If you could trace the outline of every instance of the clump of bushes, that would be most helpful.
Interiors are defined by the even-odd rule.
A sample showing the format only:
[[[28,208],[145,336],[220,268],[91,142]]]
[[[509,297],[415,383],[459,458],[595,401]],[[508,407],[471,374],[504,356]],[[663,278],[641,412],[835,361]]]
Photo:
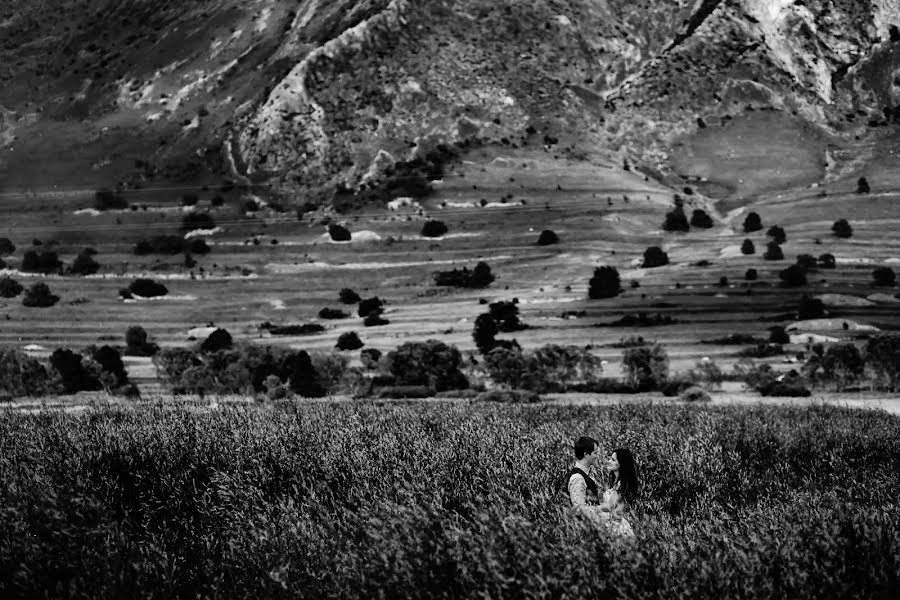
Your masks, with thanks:
[[[462,357],[458,349],[443,342],[431,339],[424,342],[408,342],[387,353],[384,359],[387,371],[393,376],[396,385],[407,386],[426,386],[438,392],[454,389],[466,389],[469,385],[468,380],[461,370]]]
[[[528,390],[523,390],[513,389],[511,390],[489,390],[478,394],[474,399],[475,402],[488,403],[527,404],[539,403],[542,399],[538,393]]]
[[[22,285],[17,281],[7,276],[0,277],[0,297],[5,298],[11,298],[19,295],[24,289]]]
[[[335,346],[338,350],[345,351],[350,351],[362,348],[364,344],[356,333],[351,331],[352,332],[345,332],[339,336]]]
[[[891,267],[883,266],[875,268],[872,273],[874,285],[878,286],[891,287],[896,286],[896,275],[894,271]]]
[[[745,280],[750,281],[754,281],[758,279],[758,273],[757,269],[753,268],[749,268],[745,273]]]
[[[145,329],[140,326],[136,325],[128,328],[125,334],[125,344],[124,355],[129,356],[154,356],[160,349],[156,343],[151,342]]]
[[[364,318],[363,323],[365,327],[369,327],[386,325],[390,323],[389,320],[381,316],[381,314],[377,312],[372,312]]]
[[[27,307],[32,307],[43,308],[50,307],[56,304],[60,298],[51,292],[49,287],[44,282],[39,282],[32,285],[26,292],[21,303]]]
[[[215,353],[221,350],[226,350],[232,348],[234,344],[231,334],[226,330],[222,328],[217,328],[207,336],[207,338],[200,344],[198,349],[200,353],[209,354]]]
[[[168,294],[168,288],[164,285],[148,278],[138,278],[129,285],[128,290],[132,296],[137,296],[147,298],[163,296]]]
[[[661,344],[654,342],[649,342],[645,345],[626,349],[623,353],[622,366],[627,381],[632,387],[649,390],[662,388],[668,378],[669,361],[667,353]]]
[[[593,276],[589,281],[589,286],[588,295],[590,299],[602,299],[615,297],[622,292],[621,281],[618,270],[612,266],[604,266],[595,268]]]
[[[794,264],[779,272],[779,277],[786,286],[802,286],[807,285],[807,269],[799,264]]]
[[[438,272],[434,274],[434,281],[437,286],[447,286],[469,288],[482,288],[486,287],[495,280],[495,276],[491,272],[490,266],[481,260],[471,271],[465,267],[448,271]]]
[[[383,311],[384,302],[376,296],[371,298],[360,300],[358,304],[358,315],[361,317],[366,317],[372,314],[381,314]]]
[[[653,268],[663,266],[669,264],[669,258],[666,252],[665,252],[658,246],[647,247],[643,255],[642,268]]]
[[[27,272],[52,273],[60,273],[62,269],[63,263],[59,260],[58,255],[55,251],[45,251],[27,250],[23,256],[21,270]]]
[[[670,232],[686,232],[690,230],[690,226],[687,217],[684,212],[682,206],[676,206],[673,210],[667,213],[663,225],[663,230]]]
[[[547,229],[542,231],[539,235],[537,242],[537,246],[542,246],[553,245],[559,243],[559,238],[557,234],[551,230]]]
[[[798,307],[798,320],[818,319],[824,317],[826,314],[826,310],[824,302],[807,294],[803,294],[800,299]]]
[[[268,322],[260,324],[259,328],[265,330],[274,335],[285,335],[289,336],[296,335],[304,335],[320,333],[325,331],[325,327],[317,323],[294,324],[284,325],[274,325]]]
[[[509,333],[527,329],[528,325],[520,321],[519,314],[519,309],[517,301],[500,301],[489,304],[489,314],[495,321],[499,332]]]
[[[38,396],[47,394],[52,391],[50,377],[45,368],[37,359],[30,357],[22,351],[10,348],[0,348],[0,390],[13,397]]]
[[[184,252],[189,252],[199,254],[204,254],[209,252],[209,247],[204,240],[198,238],[190,240],[186,240],[182,237],[174,235],[159,235],[147,239],[143,239],[137,242],[133,250],[134,254],[140,256],[152,254],[159,254],[172,255]]]
[[[448,232],[448,229],[444,222],[436,220],[429,220],[424,223],[420,234],[424,237],[438,238],[442,236]]]
[[[349,288],[342,288],[339,293],[339,300],[344,304],[355,304],[360,302],[361,298],[358,293],[353,290]]]
[[[338,319],[344,319],[349,317],[349,314],[339,309],[329,308],[331,307],[325,307],[320,310],[318,314],[319,318],[331,320]]]
[[[708,392],[702,388],[697,386],[692,386],[685,390],[680,395],[680,400],[687,402],[708,402],[712,400]]]
[[[201,229],[207,230],[210,229],[214,229],[216,225],[212,215],[206,212],[200,212],[192,211],[183,216],[182,220],[181,229],[184,231],[189,231]]]
[[[775,225],[768,229],[767,236],[772,238],[775,243],[779,245],[785,243],[786,239],[786,232],[781,226]]]
[[[856,192],[859,194],[865,194],[871,191],[870,185],[865,177],[859,177],[857,184],[857,188]]]
[[[759,214],[755,212],[751,212],[747,214],[743,223],[743,231],[746,233],[751,233],[757,231],[762,230],[763,226]]]
[[[2,237],[0,240],[0,256],[5,256],[14,253],[16,248],[12,241],[8,238]]]
[[[330,238],[334,241],[341,242],[350,241],[352,237],[351,232],[345,226],[333,223],[328,226],[328,231]]]
[[[836,269],[836,260],[833,254],[825,253],[818,257],[817,264],[818,268],[825,269]]]
[[[511,389],[522,389],[540,393],[566,391],[577,385],[589,386],[597,380],[602,372],[602,365],[600,359],[593,355],[588,348],[573,346],[565,346],[550,344],[531,351],[523,351],[519,348],[495,348],[485,355],[485,364],[490,377],[495,383]]]
[[[69,273],[77,275],[90,275],[96,273],[99,269],[100,265],[95,261],[90,253],[86,252],[78,254],[69,268]]]
[[[832,227],[832,231],[836,237],[847,239],[846,238],[851,238],[853,233],[852,228],[846,219],[839,219],[833,223]]]

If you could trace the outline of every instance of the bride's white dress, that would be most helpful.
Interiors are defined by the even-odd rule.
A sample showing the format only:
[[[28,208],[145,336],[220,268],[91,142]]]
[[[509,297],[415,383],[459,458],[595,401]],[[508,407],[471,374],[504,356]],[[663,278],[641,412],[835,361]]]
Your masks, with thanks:
[[[623,537],[627,537],[631,538],[635,535],[631,526],[624,516],[615,512],[597,511],[607,528],[612,532]],[[611,497],[615,490],[612,489],[607,489],[603,495],[603,503],[609,505]]]

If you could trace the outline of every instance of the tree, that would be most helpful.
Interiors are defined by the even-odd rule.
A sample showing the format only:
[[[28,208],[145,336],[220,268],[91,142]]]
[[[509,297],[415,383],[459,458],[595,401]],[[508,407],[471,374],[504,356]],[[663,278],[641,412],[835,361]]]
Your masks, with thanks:
[[[420,234],[424,237],[430,237],[435,238],[440,237],[447,233],[448,229],[444,222],[436,220],[429,220],[424,223]]]
[[[10,255],[15,252],[16,247],[9,238],[2,237],[4,238],[0,238],[0,256]]]
[[[358,315],[361,317],[366,317],[373,313],[380,314],[383,310],[384,302],[376,296],[374,297],[359,301],[358,308]]]
[[[22,304],[27,307],[34,307],[43,308],[55,305],[59,300],[59,296],[52,294],[48,286],[44,282],[39,282],[34,284],[28,289],[23,298]]]
[[[142,278],[138,278],[130,284],[128,289],[132,295],[147,298],[168,295],[168,290],[166,286],[151,279]]]
[[[154,356],[159,350],[159,346],[149,341],[147,332],[142,326],[134,325],[127,329],[125,335],[125,341],[126,345],[124,354],[130,356]]]
[[[623,353],[622,363],[626,378],[629,384],[639,389],[658,389],[662,387],[668,378],[669,360],[666,351],[659,343],[654,343],[626,349]]]
[[[335,347],[339,350],[343,351],[348,350],[356,350],[362,348],[364,344],[356,333],[351,331],[344,333],[339,336]]]
[[[127,208],[127,202],[120,192],[112,190],[108,188],[102,188],[95,191],[94,196],[94,208],[101,211],[117,209],[123,209]]]
[[[783,260],[784,256],[781,248],[777,242],[773,241],[768,243],[766,252],[764,254],[764,260]]]
[[[62,262],[59,261],[57,253],[53,251],[47,251],[39,252],[35,250],[29,250],[24,253],[21,269],[27,272],[39,272],[43,273],[60,272],[62,267]]]
[[[5,298],[11,298],[20,294],[24,289],[22,285],[15,280],[7,276],[0,277],[0,297]]]
[[[799,302],[798,309],[798,319],[802,320],[817,319],[825,317],[826,311],[825,306],[822,300],[813,297],[808,294],[803,294]]]
[[[365,327],[369,327],[386,325],[391,322],[387,319],[383,318],[379,312],[373,312],[365,317],[363,323]]]
[[[537,241],[537,246],[544,246],[556,244],[560,241],[556,233],[552,230],[546,229],[541,232]]]
[[[746,255],[750,255],[755,254],[755,246],[751,239],[745,239],[741,246],[741,250],[742,254]]]
[[[836,260],[833,254],[825,253],[818,257],[818,267],[822,269],[836,269]]]
[[[802,266],[797,263],[786,268],[779,272],[779,278],[788,286],[802,286],[807,285],[807,270]]]
[[[233,338],[227,330],[220,328],[216,328],[200,345],[198,350],[202,353],[213,353],[221,350],[228,349],[233,347]]]
[[[690,225],[682,207],[677,205],[673,210],[667,213],[663,225],[663,230],[670,232],[686,232],[690,230]]]
[[[784,327],[780,326],[774,326],[769,329],[770,333],[769,339],[769,343],[774,344],[786,344],[790,343],[790,337],[787,333]]]
[[[52,367],[59,375],[64,392],[69,394],[81,391],[101,390],[101,385],[99,379],[85,367],[82,356],[67,349],[59,348],[50,355],[50,363]]]
[[[874,280],[874,284],[877,286],[892,287],[896,285],[896,275],[892,268],[885,266],[875,268],[872,274]]]
[[[856,192],[859,194],[865,194],[870,192],[870,185],[865,177],[859,177],[857,184],[857,188]]]
[[[508,333],[523,330],[529,327],[520,321],[519,316],[519,308],[517,302],[505,301],[498,301],[489,305],[489,314],[495,321],[500,332]]]
[[[80,253],[75,259],[69,269],[69,273],[79,275],[90,275],[96,273],[99,269],[100,265],[87,253]]]
[[[693,227],[701,228],[705,229],[714,227],[714,223],[710,216],[702,209],[695,209],[692,213],[690,224]]]
[[[468,389],[469,382],[460,369],[462,358],[458,348],[430,338],[424,342],[407,342],[387,354],[386,359],[387,370],[394,376],[397,385],[410,386],[427,386],[438,392],[453,389]]]
[[[333,241],[343,242],[351,240],[351,232],[346,227],[333,223],[329,225],[328,230],[329,235]]]
[[[119,387],[129,383],[126,370],[120,354],[118,350],[108,345],[104,345],[99,348],[94,349],[92,353],[92,359],[99,364],[103,371],[112,378],[111,385],[103,387]]]
[[[590,299],[598,299],[611,298],[618,295],[622,292],[620,276],[617,269],[612,266],[604,266],[595,268],[593,277],[589,281],[589,287],[588,294]]]
[[[51,392],[51,383],[50,378],[45,368],[37,359],[30,357],[22,351],[14,349],[0,349],[0,390],[14,397],[46,395]]]
[[[182,194],[181,201],[182,206],[194,206],[199,202],[199,198],[196,194],[190,193]]]
[[[754,281],[758,279],[758,271],[753,268],[749,268],[745,273],[745,280],[750,281]]]
[[[341,303],[348,304],[354,304],[359,303],[361,299],[359,295],[353,290],[349,288],[342,288],[339,293],[339,299]]]
[[[839,219],[833,223],[832,228],[831,228],[834,235],[840,238],[850,238],[853,233],[852,228],[846,219]]]
[[[784,229],[780,226],[774,224],[767,232],[767,236],[772,237],[776,244],[783,244],[786,240],[786,233]]]
[[[669,264],[669,259],[667,253],[657,246],[653,246],[646,249],[643,256],[642,268],[653,268],[663,266]]]
[[[339,309],[329,308],[331,307],[325,307],[319,311],[318,318],[330,320],[335,319],[344,319],[349,317],[349,314]]]
[[[823,375],[826,379],[835,383],[839,392],[859,380],[864,375],[865,365],[863,357],[856,345],[849,343],[831,345],[825,353],[821,360]]]
[[[815,257],[811,255],[807,254],[801,254],[797,256],[796,265],[801,267],[809,271],[813,271],[818,267],[818,263]]]
[[[470,271],[468,268],[454,269],[450,271],[438,272],[434,274],[435,284],[439,286],[450,286],[470,288],[481,288],[486,287],[495,280],[495,276],[491,272],[490,266],[482,261],[477,263],[474,269]]]
[[[495,337],[499,331],[496,321],[490,314],[485,313],[478,316],[475,321],[472,336],[477,347],[482,354],[488,353],[495,347],[496,343]]]
[[[746,217],[743,224],[743,229],[745,233],[750,233],[761,230],[763,227],[760,217],[757,212],[749,212]]]
[[[215,222],[213,218],[209,213],[192,211],[183,216],[181,227],[182,231],[191,231],[201,229],[207,230],[216,228]]]
[[[882,334],[871,338],[867,342],[865,349],[866,365],[873,371],[874,375],[884,383],[891,392],[900,390],[900,335],[892,334]]]

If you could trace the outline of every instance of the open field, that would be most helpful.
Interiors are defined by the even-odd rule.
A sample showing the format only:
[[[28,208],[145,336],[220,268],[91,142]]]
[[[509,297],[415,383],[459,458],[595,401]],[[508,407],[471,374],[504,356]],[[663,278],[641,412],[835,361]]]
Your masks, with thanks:
[[[6,597],[296,597],[367,597],[388,590],[405,597],[581,597],[585,594],[616,598],[888,598],[900,583],[899,513],[897,503],[900,418],[881,412],[824,407],[570,406],[505,406],[466,403],[302,402],[250,405],[155,401],[93,409],[79,414],[0,412],[0,491],[0,592]],[[592,530],[568,514],[552,482],[569,467],[572,438],[585,433],[598,438],[603,453],[624,445],[635,452],[642,492],[627,514],[638,536],[631,545]]]
[[[21,348],[36,343],[35,355],[45,355],[60,345],[77,348],[96,342],[121,343],[126,327],[139,323],[164,346],[189,344],[188,330],[213,322],[241,340],[327,351],[342,332],[356,330],[367,346],[387,351],[406,341],[435,338],[471,351],[473,320],[487,308],[478,302],[518,299],[522,320],[532,327],[514,335],[525,348],[551,343],[592,344],[597,355],[608,362],[607,375],[618,376],[621,350],[609,346],[630,334],[661,341],[669,353],[675,373],[708,355],[728,371],[741,347],[701,344],[701,340],[742,333],[765,337],[769,326],[789,324],[801,293],[828,294],[830,316],[890,330],[900,328],[900,306],[890,297],[896,290],[872,287],[871,272],[878,265],[900,266],[900,242],[893,233],[900,218],[900,183],[890,179],[892,155],[883,156],[884,175],[871,174],[872,193],[856,195],[853,181],[843,179],[812,189],[804,186],[764,195],[717,217],[715,228],[682,234],[664,233],[660,227],[675,191],[614,165],[572,161],[531,149],[488,147],[468,152],[423,204],[423,215],[412,209],[367,208],[335,217],[357,235],[350,243],[332,243],[322,225],[298,220],[293,213],[262,212],[243,214],[240,189],[227,192],[225,206],[209,210],[224,232],[208,238],[212,251],[189,270],[181,257],[136,256],[131,252],[137,240],[157,234],[177,233],[183,213],[179,206],[185,185],[128,193],[129,202],[149,206],[146,210],[74,215],[92,204],[92,192],[5,196],[0,199],[6,219],[0,228],[19,248],[6,261],[12,275],[27,284],[40,276],[62,300],[47,310],[22,307],[19,297],[0,301],[0,344]],[[57,240],[61,259],[67,264],[86,246],[97,248],[101,272],[88,278],[18,274],[17,263],[32,239]],[[322,307],[339,307],[337,291],[345,286],[386,301],[387,326],[365,328],[359,318],[323,322],[315,317]],[[434,287],[432,273],[473,264],[486,260],[498,279],[485,290],[466,290]],[[811,273],[809,286],[784,288],[776,275],[800,253],[818,254],[834,253],[838,269]],[[614,264],[622,274],[624,294],[610,300],[587,300],[587,283],[596,265]],[[170,297],[152,301],[123,302],[116,293],[141,274],[165,282]],[[273,337],[258,328],[264,323],[322,322],[326,332],[309,336]],[[785,261],[763,261],[766,228],[777,223],[786,229]],[[637,312],[673,317],[675,324],[640,327],[605,326]],[[655,269],[639,269],[640,256],[649,245],[662,245],[673,264]],[[156,391],[153,368],[145,361],[129,359],[138,383],[148,392]],[[445,221],[450,230],[444,238],[426,240],[419,235],[425,216]],[[761,214],[765,230],[748,235],[740,230],[744,215],[752,209]],[[843,241],[830,234],[831,223],[841,217],[850,219],[854,236]],[[541,229],[556,230],[560,244],[540,247],[535,244]],[[687,212],[700,205],[716,215],[714,203],[683,194]],[[218,189],[213,185],[206,191],[195,188],[202,212]],[[735,250],[746,237],[755,242],[757,254],[745,257]],[[759,270],[759,281],[744,282],[744,272],[751,267]],[[858,307],[845,299],[865,299],[878,292],[888,292]],[[853,332],[821,331],[845,340]]]

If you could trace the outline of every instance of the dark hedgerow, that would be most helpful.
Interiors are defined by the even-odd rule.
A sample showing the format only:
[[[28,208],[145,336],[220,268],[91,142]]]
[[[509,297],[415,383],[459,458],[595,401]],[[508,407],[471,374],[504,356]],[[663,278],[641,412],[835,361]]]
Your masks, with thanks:
[[[495,276],[491,272],[489,265],[483,261],[477,263],[474,269],[470,271],[468,268],[456,269],[449,271],[438,272],[434,274],[434,278],[436,286],[448,286],[470,288],[481,288],[486,287],[495,280]]]
[[[318,314],[319,318],[331,320],[342,319],[348,318],[350,315],[342,310],[326,307],[320,310]]]

